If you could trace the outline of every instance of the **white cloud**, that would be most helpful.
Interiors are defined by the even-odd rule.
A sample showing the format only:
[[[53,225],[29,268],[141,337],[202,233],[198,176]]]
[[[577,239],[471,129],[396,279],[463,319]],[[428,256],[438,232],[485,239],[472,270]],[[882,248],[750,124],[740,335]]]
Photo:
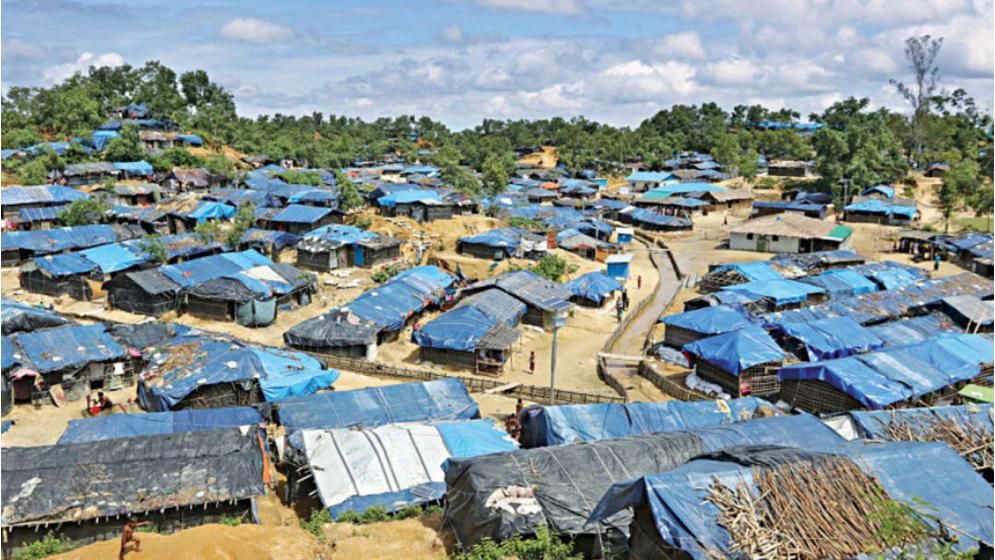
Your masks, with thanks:
[[[257,44],[268,44],[285,42],[294,37],[295,33],[292,29],[286,26],[253,18],[234,18],[221,28],[221,36],[234,41]]]
[[[626,103],[649,101],[663,102],[670,98],[690,95],[696,91],[695,69],[688,64],[676,61],[669,61],[657,64],[647,64],[641,61],[635,60],[616,64],[604,70],[590,81],[591,85],[598,98],[607,97],[613,102]]]
[[[447,41],[454,42],[461,42],[464,37],[463,32],[460,26],[455,24],[445,28],[442,33],[442,37]]]
[[[707,54],[698,33],[694,31],[688,31],[664,36],[656,45],[655,50],[662,55],[672,58],[681,58],[695,60],[700,60],[706,58]]]
[[[88,52],[83,52],[75,61],[51,66],[42,70],[42,75],[45,81],[52,83],[60,82],[68,78],[77,72],[84,71],[91,67],[116,67],[124,64],[124,58],[119,54],[115,52],[111,52],[98,55]]]
[[[709,63],[706,67],[705,72],[712,82],[718,85],[727,86],[746,86],[755,84],[763,79],[763,71],[751,60],[737,56],[733,56],[728,58]]]
[[[587,6],[580,0],[476,0],[477,4],[485,7],[515,10],[540,12],[553,14],[566,15],[582,15],[588,12]]]

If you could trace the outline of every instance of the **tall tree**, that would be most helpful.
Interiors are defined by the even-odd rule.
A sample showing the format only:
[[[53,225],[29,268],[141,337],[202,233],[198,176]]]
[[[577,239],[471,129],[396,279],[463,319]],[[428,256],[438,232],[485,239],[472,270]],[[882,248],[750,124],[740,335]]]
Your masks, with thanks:
[[[917,153],[923,150],[924,144],[923,123],[930,110],[930,106],[938,88],[940,73],[936,60],[943,43],[943,38],[932,38],[929,34],[916,37],[906,38],[905,54],[914,78],[914,83],[910,85],[893,79],[889,81],[912,107],[912,133]]]
[[[138,129],[136,125],[129,123],[123,126],[119,135],[110,141],[104,151],[103,156],[105,160],[109,161],[124,162],[141,160],[144,156],[144,150],[139,135]]]

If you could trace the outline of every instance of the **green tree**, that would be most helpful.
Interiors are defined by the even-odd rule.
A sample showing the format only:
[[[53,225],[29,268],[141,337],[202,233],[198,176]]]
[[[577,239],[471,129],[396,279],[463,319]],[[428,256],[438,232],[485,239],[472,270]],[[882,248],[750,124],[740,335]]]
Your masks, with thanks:
[[[254,203],[250,202],[239,207],[231,225],[226,234],[224,241],[230,247],[235,248],[239,246],[246,232],[251,228],[255,221],[255,208]]]
[[[218,175],[222,175],[229,178],[235,178],[235,168],[231,161],[223,154],[216,154],[210,156],[204,160],[203,167],[211,173]]]
[[[362,207],[364,201],[356,185],[349,176],[340,170],[336,170],[334,174],[339,194],[339,207],[344,211],[348,212]]]
[[[937,194],[937,202],[944,220],[944,231],[949,232],[949,222],[955,210],[958,208],[960,197],[955,186],[951,182],[944,181],[941,186]]]
[[[156,171],[167,171],[176,168],[188,168],[201,167],[206,163],[203,159],[190,153],[186,148],[175,146],[165,150],[159,156],[152,158],[150,162]]]
[[[467,168],[458,165],[445,168],[441,170],[440,176],[443,181],[449,184],[456,190],[475,196],[480,193],[480,182]]]
[[[29,161],[20,166],[18,173],[18,177],[21,183],[25,185],[36,185],[46,183],[50,172],[56,171],[60,171],[65,168],[65,160],[49,147],[45,146]]]
[[[482,167],[482,175],[483,179],[482,184],[484,194],[491,196],[499,194],[505,190],[509,179],[508,174],[507,157],[499,154],[490,154],[484,161]]]
[[[906,38],[905,55],[914,76],[914,84],[910,86],[893,79],[889,81],[910,105],[913,111],[912,120],[912,131],[917,153],[922,151],[924,140],[924,121],[929,113],[939,82],[939,68],[936,64],[937,57],[942,46],[943,38],[933,39],[929,34],[917,37]]]
[[[56,217],[56,221],[59,225],[64,227],[102,223],[105,219],[108,208],[106,204],[99,198],[91,198],[87,199],[76,200],[69,204],[66,209],[58,213]]]
[[[155,262],[162,264],[168,263],[168,251],[165,245],[162,241],[162,236],[158,234],[152,234],[144,238],[139,241],[139,248],[143,251],[151,256]]]
[[[719,136],[711,150],[711,154],[715,161],[721,165],[732,176],[737,176],[737,167],[742,157],[742,150],[736,135],[728,133]]]
[[[142,160],[145,154],[139,135],[138,127],[134,124],[128,123],[123,126],[118,136],[109,141],[104,151],[103,156],[106,161],[119,162],[129,162]]]

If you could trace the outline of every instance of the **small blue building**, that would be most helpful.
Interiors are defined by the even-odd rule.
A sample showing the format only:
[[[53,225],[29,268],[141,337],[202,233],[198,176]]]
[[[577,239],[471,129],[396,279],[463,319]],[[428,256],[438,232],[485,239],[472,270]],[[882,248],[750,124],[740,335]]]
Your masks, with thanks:
[[[620,254],[610,255],[606,260],[606,273],[609,277],[623,281],[627,280],[629,276],[631,262],[634,256],[631,252],[624,254]]]

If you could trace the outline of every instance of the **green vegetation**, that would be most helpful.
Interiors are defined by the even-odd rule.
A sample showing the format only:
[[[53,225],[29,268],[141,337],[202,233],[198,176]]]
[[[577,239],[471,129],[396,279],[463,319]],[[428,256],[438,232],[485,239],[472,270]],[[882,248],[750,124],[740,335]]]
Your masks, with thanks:
[[[103,157],[106,161],[119,162],[141,161],[145,156],[144,150],[139,135],[138,128],[135,124],[128,123],[122,127],[119,135],[111,139],[104,150]]]
[[[995,220],[991,216],[987,217],[964,217],[956,219],[955,222],[963,228],[965,229],[982,232],[991,232],[995,231]]]
[[[371,507],[362,513],[358,513],[354,511],[346,511],[340,514],[337,521],[344,523],[365,524],[422,517],[443,511],[440,505],[429,505],[424,507],[416,506],[407,506],[399,509],[393,512],[389,512],[386,508],[378,506]]]
[[[205,166],[205,160],[192,154],[186,148],[174,146],[165,150],[162,154],[149,160],[153,167],[157,171],[167,171],[177,167],[182,168],[193,168]]]
[[[574,265],[570,265],[561,257],[555,254],[548,253],[535,265],[530,269],[535,273],[557,283],[563,275],[575,272],[578,268]]]
[[[221,242],[224,235],[224,232],[221,224],[216,221],[206,221],[197,224],[194,228],[193,231],[194,236],[203,243],[208,244],[214,242]]]
[[[68,551],[72,548],[67,539],[49,531],[43,538],[24,547],[20,552],[13,556],[14,560],[37,560]]]
[[[348,175],[341,171],[335,170],[335,179],[339,194],[339,207],[346,212],[359,208],[363,205],[363,198],[356,185]]]
[[[306,171],[288,170],[283,172],[273,173],[272,175],[288,183],[312,186],[322,186],[321,173],[317,171]]]
[[[395,264],[388,264],[374,271],[371,276],[371,280],[379,284],[385,282],[394,276],[401,272],[401,270],[399,266]]]
[[[451,556],[451,560],[573,560],[583,558],[578,554],[574,554],[571,544],[563,541],[545,527],[540,527],[533,539],[523,539],[517,536],[499,543],[486,539],[468,550]]]
[[[66,227],[71,226],[95,224],[102,223],[105,219],[108,208],[101,198],[93,197],[95,198],[76,200],[72,202],[62,211],[57,214],[56,219],[58,225]]]
[[[372,219],[367,216],[359,216],[354,220],[353,225],[359,229],[368,230],[372,225]]]
[[[255,221],[255,205],[251,202],[239,206],[232,223],[228,228],[223,242],[230,247],[235,248],[239,245],[246,232],[250,229]]]
[[[157,262],[165,265],[168,261],[168,251],[161,239],[162,236],[158,234],[153,234],[143,238],[139,242],[139,246],[141,250],[147,253]]]
[[[237,526],[241,525],[244,521],[242,516],[225,516],[218,522],[221,524],[227,526]]]
[[[889,549],[898,547],[902,549],[897,558],[904,560],[924,560],[928,559],[947,560],[968,560],[975,557],[977,551],[973,549],[962,552],[955,550],[948,535],[930,526],[926,521],[931,515],[923,511],[930,508],[927,503],[913,496],[914,505],[885,497],[873,499],[878,507],[866,517],[880,526],[874,536]],[[883,553],[877,546],[868,546],[867,553]],[[878,558],[885,559],[883,554]]]
[[[536,232],[543,232],[547,229],[545,224],[541,220],[519,216],[515,216],[507,219],[509,227],[514,227]]]
[[[306,520],[301,519],[300,525],[303,529],[315,536],[321,543],[325,543],[326,539],[324,531],[324,525],[333,522],[329,511],[325,509],[321,509],[312,511],[310,517]]]

